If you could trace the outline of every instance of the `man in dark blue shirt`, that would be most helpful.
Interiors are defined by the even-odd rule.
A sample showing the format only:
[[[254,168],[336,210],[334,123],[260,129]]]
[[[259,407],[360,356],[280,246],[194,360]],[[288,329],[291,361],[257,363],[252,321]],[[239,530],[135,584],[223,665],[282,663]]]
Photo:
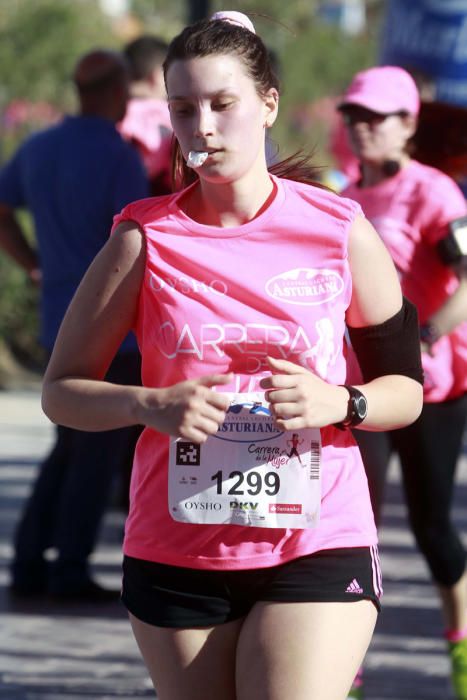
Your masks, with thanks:
[[[109,236],[113,216],[128,203],[148,195],[148,181],[138,155],[120,136],[115,126],[124,116],[128,99],[128,72],[124,58],[118,53],[96,49],[80,59],[73,74],[81,109],[78,115],[66,117],[61,123],[32,136],[22,145],[0,173],[0,247],[22,267],[33,281],[41,285],[41,342],[49,353],[52,349],[60,324],[70,301],[86,270]],[[57,442],[43,464],[16,533],[11,589],[14,593],[26,595],[46,592],[62,599],[108,600],[115,597],[115,592],[102,589],[89,575],[88,558],[95,544],[97,532],[113,479],[119,472],[134,447],[135,432],[132,428],[102,433],[87,433],[57,426]],[[140,383],[139,356],[135,338],[127,337],[107,374],[108,380],[132,384]],[[14,211],[22,206],[32,213],[37,243],[37,251],[28,244]],[[49,564],[43,556],[48,547],[56,548],[57,558]]]

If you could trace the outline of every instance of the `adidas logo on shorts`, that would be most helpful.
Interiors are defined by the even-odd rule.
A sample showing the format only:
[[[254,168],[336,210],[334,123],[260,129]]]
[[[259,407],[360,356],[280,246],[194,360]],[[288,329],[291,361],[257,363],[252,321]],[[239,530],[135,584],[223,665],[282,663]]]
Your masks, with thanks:
[[[353,579],[351,583],[347,586],[346,593],[362,594],[363,590],[356,579]]]

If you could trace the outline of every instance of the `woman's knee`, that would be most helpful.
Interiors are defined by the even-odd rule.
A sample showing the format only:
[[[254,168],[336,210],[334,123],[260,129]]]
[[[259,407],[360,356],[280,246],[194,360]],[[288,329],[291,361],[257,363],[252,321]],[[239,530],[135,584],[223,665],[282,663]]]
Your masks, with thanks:
[[[445,586],[452,586],[460,579],[464,572],[466,564],[466,551],[456,531],[449,525],[442,529],[423,527],[413,528],[419,549],[425,558],[433,578],[439,584]]]

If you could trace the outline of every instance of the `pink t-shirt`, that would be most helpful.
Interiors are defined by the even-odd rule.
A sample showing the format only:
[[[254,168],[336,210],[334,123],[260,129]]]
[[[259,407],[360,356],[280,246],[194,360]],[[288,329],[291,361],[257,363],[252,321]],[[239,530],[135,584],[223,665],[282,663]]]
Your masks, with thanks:
[[[261,377],[268,373],[265,360],[267,354],[308,367],[333,384],[343,383],[346,371],[343,349],[346,310],[350,301],[352,288],[347,257],[348,230],[361,207],[326,190],[273,177],[277,192],[271,205],[255,219],[239,227],[224,228],[202,225],[188,218],[178,206],[179,194],[142,200],[126,207],[114,221],[134,220],[144,232],[147,243],[147,259],[135,330],[143,358],[143,384],[150,387],[162,387],[210,373],[234,372],[234,383],[221,389],[232,392],[256,391]],[[331,426],[321,430],[322,450],[321,520],[315,529],[290,529],[180,523],[172,519],[167,506],[169,437],[146,428],[137,445],[130,492],[130,511],[125,530],[124,552],[133,557],[192,568],[239,569],[266,567],[323,549],[375,545],[376,535],[366,477],[358,450],[349,431],[340,431]]]
[[[344,195],[360,203],[365,214],[377,230],[388,249],[399,272],[404,295],[416,305],[421,323],[426,322],[456,289],[459,283],[453,270],[442,263],[436,249],[436,243],[447,234],[446,226],[450,221],[466,214],[466,203],[462,193],[453,180],[440,171],[412,160],[407,167],[400,170],[398,174],[374,186],[361,188],[354,182],[343,191]],[[442,337],[432,348],[433,356],[423,353],[423,366],[425,375],[424,398],[426,402],[437,402],[456,397],[467,391],[467,323],[462,323],[449,335]]]
[[[127,109],[124,119],[119,123],[118,128],[125,140],[133,142],[137,146],[146,169],[150,178],[156,177],[163,172],[169,171],[170,167],[171,140],[172,130],[168,106],[165,100],[150,98],[132,98],[127,105]]]

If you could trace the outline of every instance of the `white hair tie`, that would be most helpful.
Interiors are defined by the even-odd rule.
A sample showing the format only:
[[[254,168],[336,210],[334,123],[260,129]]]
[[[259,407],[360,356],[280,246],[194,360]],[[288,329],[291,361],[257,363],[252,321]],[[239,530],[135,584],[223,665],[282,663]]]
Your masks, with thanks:
[[[236,11],[218,11],[211,16],[210,20],[221,20],[226,21],[232,24],[245,28],[255,34],[255,29],[253,24],[249,18],[244,14],[240,12]]]

